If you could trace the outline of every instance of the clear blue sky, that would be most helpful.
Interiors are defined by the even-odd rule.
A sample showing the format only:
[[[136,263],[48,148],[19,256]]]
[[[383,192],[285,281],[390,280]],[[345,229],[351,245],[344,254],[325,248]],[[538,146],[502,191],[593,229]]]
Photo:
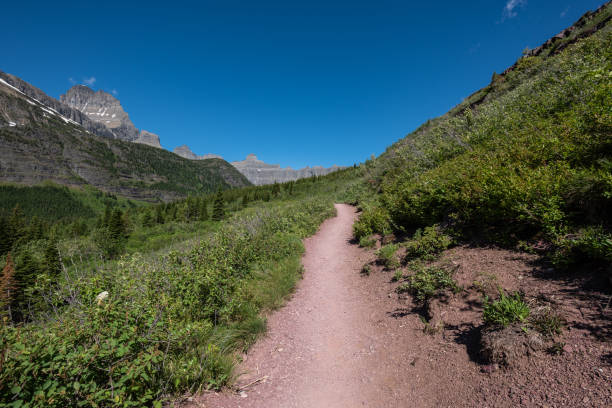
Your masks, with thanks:
[[[380,152],[428,119],[444,113],[474,91],[489,82],[493,71],[501,72],[515,61],[526,46],[533,48],[578,19],[585,11],[597,8],[604,0],[350,1],[242,1],[228,0],[183,2],[81,1],[77,3],[21,0],[2,3],[0,70],[15,74],[56,98],[72,85],[70,81],[93,83],[93,88],[114,91],[136,126],[160,134],[162,145],[169,149],[186,143],[197,153],[218,153],[228,160],[240,160],[251,152],[268,162],[298,168],[307,165],[350,165]]]

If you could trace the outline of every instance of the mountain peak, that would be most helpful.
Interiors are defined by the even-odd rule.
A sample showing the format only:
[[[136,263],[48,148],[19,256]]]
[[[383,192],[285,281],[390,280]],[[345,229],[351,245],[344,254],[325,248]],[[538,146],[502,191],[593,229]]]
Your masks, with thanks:
[[[79,84],[72,87],[64,94],[60,96],[60,101],[81,112],[92,121],[100,123],[107,127],[119,139],[146,144],[161,148],[158,135],[145,131],[139,131],[134,125],[120,103],[120,101],[111,94],[102,90],[94,91],[89,87],[85,85]]]

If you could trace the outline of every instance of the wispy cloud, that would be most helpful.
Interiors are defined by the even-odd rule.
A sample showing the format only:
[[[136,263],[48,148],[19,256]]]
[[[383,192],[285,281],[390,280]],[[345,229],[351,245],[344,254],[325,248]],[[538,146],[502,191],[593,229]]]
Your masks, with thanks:
[[[560,18],[562,18],[566,16],[570,8],[570,6],[567,6],[560,14]]]
[[[503,16],[502,18],[503,20],[512,18],[516,17],[518,13],[517,9],[526,5],[527,4],[527,0],[508,0],[504,8],[503,12]]]
[[[96,80],[96,78],[92,76],[93,77],[88,78],[84,78],[82,82],[86,85],[91,86],[93,86],[95,84]]]
[[[111,93],[116,96],[118,95],[118,91],[115,89],[113,89],[112,88]]]
[[[68,80],[72,85],[74,85],[78,82],[76,81],[71,77],[69,77]]]

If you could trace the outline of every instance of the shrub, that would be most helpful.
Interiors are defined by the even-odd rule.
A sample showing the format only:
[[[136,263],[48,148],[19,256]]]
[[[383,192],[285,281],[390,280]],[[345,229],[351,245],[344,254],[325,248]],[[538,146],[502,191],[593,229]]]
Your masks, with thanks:
[[[372,236],[364,236],[359,239],[359,244],[361,247],[370,248],[374,247],[376,243],[376,239]]]
[[[385,209],[380,207],[376,207],[372,208],[368,208],[364,209],[357,222],[353,226],[354,236],[358,239],[372,235],[375,233],[379,233],[383,236],[389,234],[392,230],[389,215]]]
[[[434,225],[421,230],[422,229],[417,230],[412,239],[404,243],[406,250],[405,260],[408,261],[418,258],[428,260],[432,260],[440,253],[452,245],[453,241],[451,237],[443,233],[441,229],[438,225]]]
[[[553,264],[557,267],[564,268],[583,263],[588,261],[605,264],[612,262],[612,234],[606,233],[601,226],[594,227],[592,226],[584,229],[577,234],[561,237],[557,243],[556,248],[551,257]]]
[[[410,292],[418,302],[424,302],[438,294],[440,292],[449,289],[456,293],[461,289],[459,287],[452,277],[452,273],[447,269],[440,267],[431,266],[429,267],[421,267],[410,277],[408,282],[398,287],[398,292]]]
[[[380,248],[376,253],[378,257],[378,262],[383,265],[388,269],[393,269],[399,267],[399,260],[395,255],[400,245],[394,244],[389,244]]]
[[[484,300],[483,319],[486,324],[505,327],[514,322],[523,322],[529,317],[530,311],[529,307],[524,301],[521,295],[517,293],[508,297],[500,288],[500,298],[490,303],[487,296]]]

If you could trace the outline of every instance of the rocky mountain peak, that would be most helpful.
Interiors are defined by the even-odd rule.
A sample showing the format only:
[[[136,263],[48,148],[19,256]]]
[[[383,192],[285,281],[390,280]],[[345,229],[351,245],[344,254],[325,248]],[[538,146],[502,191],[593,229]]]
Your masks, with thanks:
[[[87,116],[90,120],[104,125],[119,139],[150,145],[156,147],[161,148],[159,138],[156,134],[143,130],[141,131],[136,128],[123,108],[119,100],[111,94],[101,90],[95,91],[84,85],[75,85],[64,94],[60,96],[60,101],[73,108],[78,110]]]

